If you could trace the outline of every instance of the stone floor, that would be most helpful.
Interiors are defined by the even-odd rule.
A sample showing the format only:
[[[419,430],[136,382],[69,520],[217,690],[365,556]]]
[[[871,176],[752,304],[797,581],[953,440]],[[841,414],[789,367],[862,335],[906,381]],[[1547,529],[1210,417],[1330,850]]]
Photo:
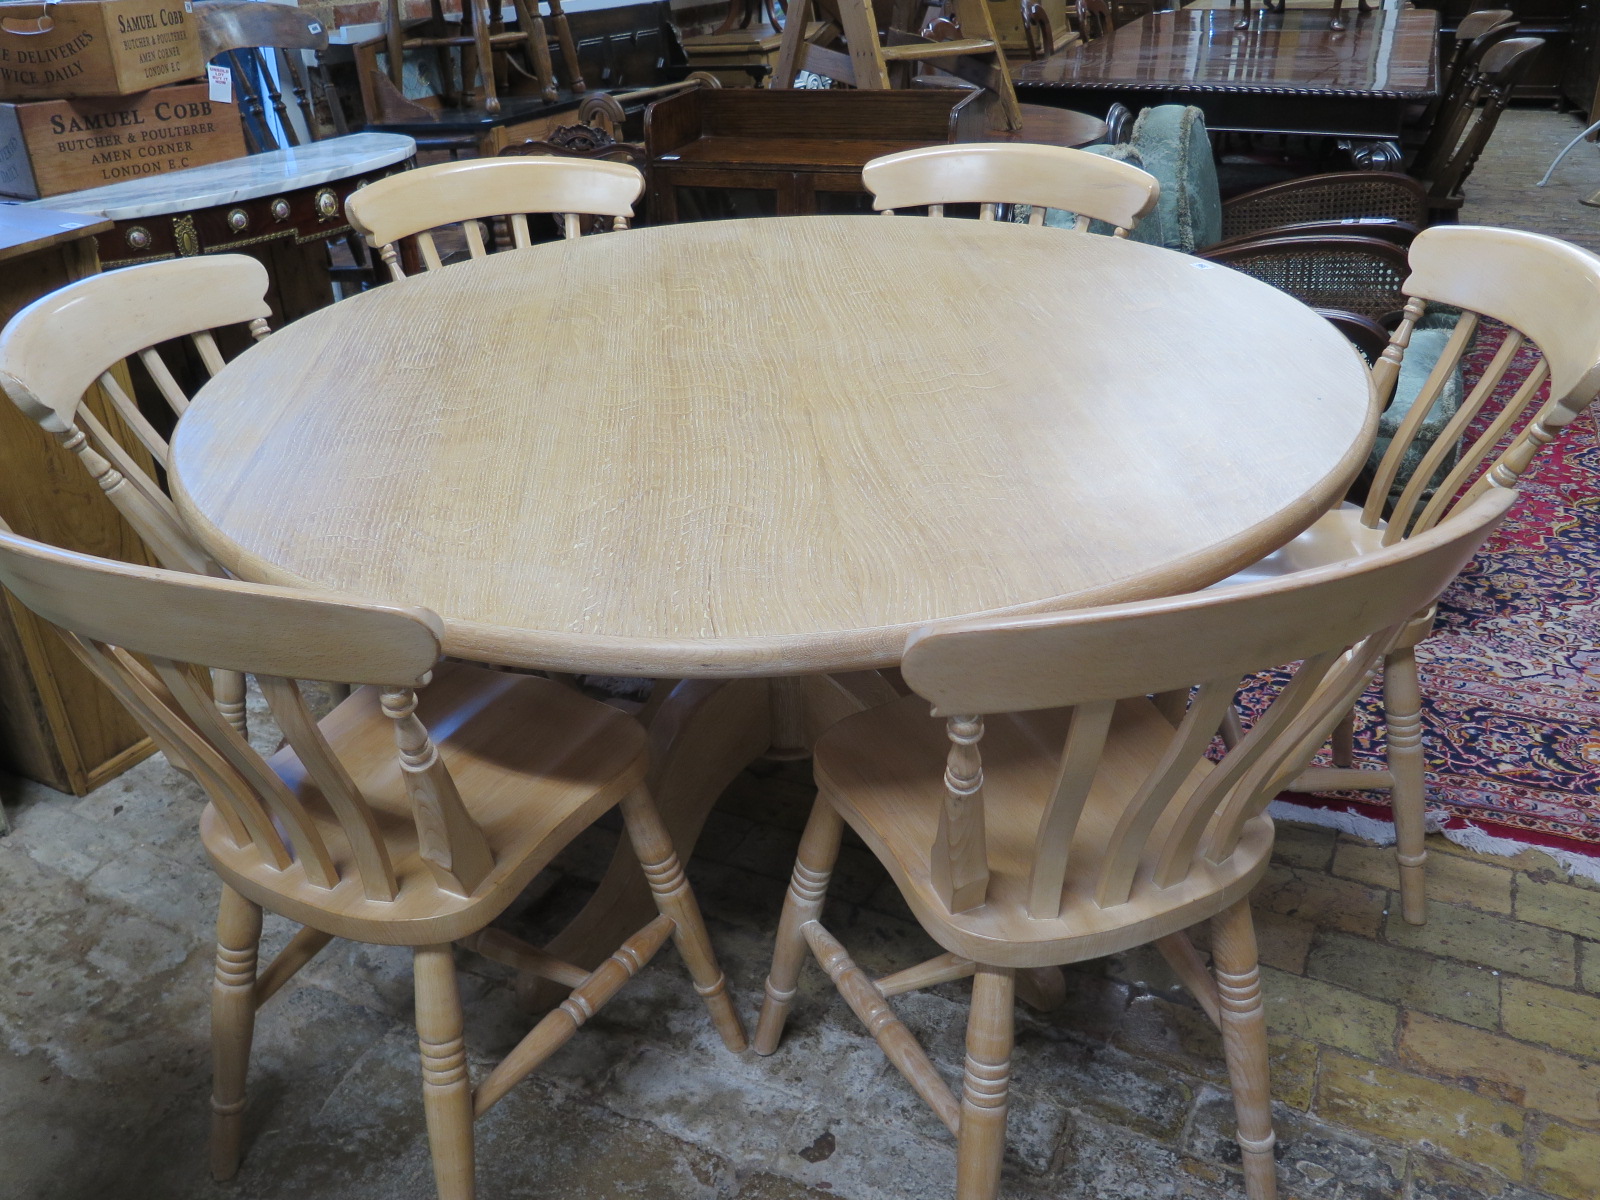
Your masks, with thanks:
[[[0,780],[15,831],[0,843],[0,1191],[3,1200],[277,1200],[290,1197],[399,1200],[432,1196],[420,1101],[407,952],[337,942],[259,1017],[244,1167],[235,1182],[217,1186],[205,1175],[211,918],[218,889],[193,836],[198,792],[157,759],[82,799]],[[1282,1189],[1297,1200],[1527,1200],[1600,1196],[1600,888],[1566,879],[1543,854],[1485,859],[1433,838],[1431,923],[1413,929],[1393,914],[1389,853],[1329,831],[1282,825],[1273,871],[1257,896],[1271,1028]],[[495,1198],[683,1197],[698,1200],[898,1200],[953,1195],[953,1146],[814,969],[808,969],[784,1046],[770,1060],[724,1052],[669,948],[573,1042],[479,1125],[480,1195]],[[1074,969],[1063,1009],[1020,1016],[1005,1195],[1023,1198],[1242,1198],[1218,1037],[1154,958],[1140,952]],[[803,764],[748,771],[720,802],[689,868],[742,1007],[752,1016],[785,882],[810,795]],[[1578,123],[1551,112],[1513,111],[1475,178],[1467,219],[1537,227],[1599,244],[1600,213],[1574,203],[1600,185],[1600,152],[1585,149],[1544,193],[1530,185]],[[847,845],[830,902],[829,923],[869,970],[886,971],[934,953],[872,857]],[[472,1065],[479,1074],[524,1031],[506,970],[462,953]],[[518,922],[534,935],[558,927],[597,876],[616,832],[600,828],[581,838],[537,884]],[[959,1068],[966,985],[951,984],[896,1002],[947,1074]],[[281,945],[288,926],[269,920],[268,943]]]

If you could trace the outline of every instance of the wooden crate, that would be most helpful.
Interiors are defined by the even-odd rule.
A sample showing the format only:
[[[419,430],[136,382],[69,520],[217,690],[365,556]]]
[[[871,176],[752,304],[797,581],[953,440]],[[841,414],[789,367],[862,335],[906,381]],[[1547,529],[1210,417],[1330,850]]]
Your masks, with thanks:
[[[0,100],[55,99],[131,94],[200,76],[204,69],[191,0],[66,0],[50,4],[8,3],[0,7]]]
[[[136,96],[0,104],[0,194],[33,199],[154,175],[244,156],[245,146],[237,105],[210,101],[204,82],[154,89]]]

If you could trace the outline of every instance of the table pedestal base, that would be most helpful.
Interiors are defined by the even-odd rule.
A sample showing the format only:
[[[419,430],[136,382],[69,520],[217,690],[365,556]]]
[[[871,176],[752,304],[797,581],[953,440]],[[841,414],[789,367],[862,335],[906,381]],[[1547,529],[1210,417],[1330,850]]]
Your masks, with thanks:
[[[664,700],[653,700],[642,715],[648,722],[652,764],[650,788],[682,862],[688,862],[706,819],[721,794],[750,763],[761,757],[802,758],[826,729],[849,715],[898,699],[903,694],[884,672],[860,672],[772,679],[657,681],[657,688],[670,688]],[[585,908],[544,948],[553,956],[588,970],[598,967],[624,939],[654,916],[654,906],[643,873],[628,841],[623,836],[601,881]],[[1017,973],[1018,997],[1043,1012],[1060,1006],[1066,994],[1060,970],[1045,968]],[[548,1008],[562,1000],[566,989],[525,971],[517,980],[518,1003],[531,1013]]]

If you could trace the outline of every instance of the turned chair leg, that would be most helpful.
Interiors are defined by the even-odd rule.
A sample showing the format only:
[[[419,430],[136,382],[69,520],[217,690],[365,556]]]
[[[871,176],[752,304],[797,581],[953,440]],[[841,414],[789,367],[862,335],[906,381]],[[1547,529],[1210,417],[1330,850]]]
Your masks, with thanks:
[[[1391,801],[1394,816],[1402,915],[1408,923],[1423,924],[1426,920],[1425,867],[1427,855],[1425,844],[1426,766],[1422,741],[1421,692],[1414,648],[1394,649],[1385,659],[1383,684],[1385,710],[1387,763],[1392,776]]]
[[[744,1028],[729,996],[724,973],[718,965],[700,909],[686,879],[669,834],[647,792],[641,788],[630,793],[620,803],[628,835],[648,881],[659,912],[674,923],[673,939],[727,1049],[741,1053],[748,1046]]]
[[[213,694],[216,707],[229,725],[242,737],[247,735],[246,697],[247,693],[245,676],[240,672],[225,670],[213,671]]]
[[[422,1067],[424,1108],[438,1200],[474,1200],[473,1098],[468,1073],[464,1040],[464,1023],[452,947],[448,944],[416,947],[414,951],[414,975],[416,1018]]]
[[[756,1031],[754,1047],[758,1054],[769,1055],[776,1050],[809,948],[801,928],[820,916],[831,874],[839,853],[844,822],[825,796],[819,795],[814,803],[800,846],[778,929],[772,966],[765,986],[765,996]]]
[[[1010,969],[979,965],[975,973],[967,1034],[965,1066],[958,1135],[957,1200],[994,1200],[998,1196],[1004,1152],[1014,1023],[1014,972]]]
[[[1248,899],[1242,899],[1212,919],[1212,947],[1225,1055],[1234,1099],[1248,1200],[1275,1200],[1277,1192],[1266,1029],[1256,942]]]
[[[1354,764],[1354,736],[1355,712],[1353,708],[1336,725],[1331,736],[1331,761],[1336,768],[1352,768]]]
[[[225,885],[217,917],[217,945],[211,1008],[213,1060],[213,1080],[211,1135],[211,1172],[216,1181],[232,1179],[239,1165],[248,1066],[253,1036],[258,946],[262,928],[262,909]]]

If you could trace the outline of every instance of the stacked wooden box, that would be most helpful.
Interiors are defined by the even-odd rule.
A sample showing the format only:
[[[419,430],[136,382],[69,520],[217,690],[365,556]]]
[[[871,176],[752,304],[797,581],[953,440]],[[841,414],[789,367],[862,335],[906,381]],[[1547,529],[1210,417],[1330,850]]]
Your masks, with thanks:
[[[32,199],[159,174],[240,156],[245,150],[237,105],[213,98],[205,81],[193,82],[205,72],[191,0],[64,0],[58,3],[0,3],[0,195]]]

